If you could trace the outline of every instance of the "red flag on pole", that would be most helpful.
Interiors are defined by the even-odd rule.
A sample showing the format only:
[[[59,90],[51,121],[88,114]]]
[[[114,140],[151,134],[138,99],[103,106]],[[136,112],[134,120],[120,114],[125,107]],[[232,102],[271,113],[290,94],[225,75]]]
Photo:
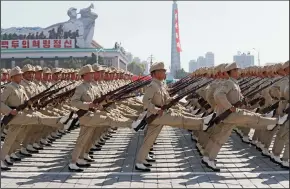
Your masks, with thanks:
[[[183,51],[181,49],[180,39],[179,30],[178,13],[178,9],[175,9],[174,14],[175,12],[175,31],[176,37],[177,51],[179,52]]]

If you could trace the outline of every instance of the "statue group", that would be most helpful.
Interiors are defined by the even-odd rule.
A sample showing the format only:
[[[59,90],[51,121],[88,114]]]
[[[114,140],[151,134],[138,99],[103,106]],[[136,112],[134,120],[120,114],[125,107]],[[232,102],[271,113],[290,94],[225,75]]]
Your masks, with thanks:
[[[75,46],[79,48],[90,48],[94,33],[95,21],[99,16],[90,10],[94,8],[94,6],[92,3],[89,7],[82,9],[77,14],[77,9],[72,7],[67,12],[68,17],[69,15],[69,20],[65,22],[55,24],[41,30],[28,32],[27,34],[21,33],[7,33],[3,29],[1,36],[1,40],[13,40],[36,39],[75,39]],[[78,18],[78,14],[81,16]]]

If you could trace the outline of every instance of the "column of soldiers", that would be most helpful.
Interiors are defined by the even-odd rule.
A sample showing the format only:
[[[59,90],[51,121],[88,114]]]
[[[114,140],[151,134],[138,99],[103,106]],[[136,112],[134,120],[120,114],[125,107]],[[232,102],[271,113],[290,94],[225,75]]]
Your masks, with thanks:
[[[1,124],[2,138],[4,141],[2,148],[1,170],[11,170],[7,165],[13,165],[13,161],[21,161],[21,156],[30,157],[33,153],[37,153],[45,146],[51,146],[52,143],[70,130],[72,126],[79,126],[79,120],[73,123],[77,115],[70,116],[71,112],[75,112],[77,109],[71,105],[70,99],[60,95],[72,91],[77,93],[76,87],[82,83],[81,79],[82,75],[82,70],[65,69],[57,68],[50,69],[46,67],[34,66],[27,64],[21,69],[18,66],[10,70],[1,69],[1,116],[4,120],[5,115],[13,115],[13,119],[6,125]],[[131,73],[116,69],[104,68],[94,65],[94,82],[90,83],[99,87],[98,91],[104,93],[112,88],[121,86],[129,82],[132,75]],[[85,153],[90,153],[95,150],[100,150],[105,141],[111,137],[110,133],[114,133],[117,127],[109,128],[109,126],[104,128],[98,133],[99,137],[95,136],[94,146],[91,151],[86,150]],[[53,92],[48,95],[44,96],[36,102],[30,104],[24,110],[17,110],[18,107],[50,87]],[[121,107],[128,112],[131,111],[122,106]],[[134,101],[129,105],[136,106]],[[73,96],[73,92],[69,97]],[[82,128],[80,133],[82,136]]]
[[[289,168],[289,109],[287,110],[289,106],[289,61],[284,63],[280,63],[270,66],[259,67],[255,66],[244,69],[239,69],[235,63],[229,64],[221,64],[213,68],[204,68],[199,70],[194,74],[215,78],[214,82],[203,88],[196,91],[197,96],[188,100],[193,113],[199,111],[207,113],[214,111],[217,115],[221,114],[226,110],[231,110],[231,114],[221,122],[213,127],[209,128],[206,132],[192,132],[192,139],[197,142],[196,146],[200,153],[203,157],[202,162],[214,171],[220,170],[216,165],[216,157],[222,146],[228,139],[233,129],[237,131],[245,143],[250,143],[262,151],[262,155],[267,156],[274,162],[278,164],[282,167]],[[240,100],[247,101],[241,106],[233,105]],[[270,153],[269,148],[275,134],[274,145],[272,149],[272,153]],[[251,141],[249,135],[250,129],[254,129],[254,134]],[[258,93],[251,95],[246,95],[256,90]],[[282,154],[282,160],[280,157]]]
[[[242,70],[237,67],[236,63],[224,64],[211,68],[203,68],[196,71],[189,77],[170,88],[165,85],[166,71],[163,62],[153,63],[150,69],[152,79],[150,84],[146,86],[142,102],[135,97],[120,99],[148,83],[139,81],[134,83],[130,81],[131,74],[122,70],[95,65],[86,65],[77,70],[68,70],[57,68],[51,69],[37,66],[25,65],[22,70],[18,67],[11,69],[9,73],[10,83],[5,85],[1,95],[1,114],[6,115],[11,114],[15,116],[8,124],[3,126],[6,134],[2,150],[1,170],[9,170],[7,164],[12,166],[13,162],[21,159],[15,154],[19,150],[22,155],[31,156],[31,153],[35,153],[76,126],[81,126],[72,155],[68,170],[75,171],[83,171],[83,167],[88,167],[94,160],[92,155],[95,151],[99,151],[105,143],[119,127],[135,128],[146,119],[146,126],[144,132],[144,141],[138,153],[135,168],[141,171],[150,171],[151,162],[155,162],[153,155],[153,146],[164,125],[192,130],[192,138],[197,141],[197,147],[203,157],[202,162],[215,171],[219,171],[215,164],[217,155],[222,146],[226,142],[234,128],[243,136],[243,141],[247,141],[247,136],[251,128],[255,129],[255,134],[252,143],[261,148],[264,155],[270,155],[273,161],[279,163],[284,167],[289,167],[289,142],[289,121],[288,112],[284,113],[289,105],[289,79],[285,77],[277,81],[281,77],[289,75],[289,62],[272,66],[247,68]],[[18,106],[35,95],[49,88],[52,84],[54,89],[62,89],[51,97],[46,97],[45,102],[50,101],[49,105],[39,101],[29,104],[28,108],[20,111],[16,110]],[[258,98],[265,101],[263,106],[273,105],[277,100],[278,106],[274,112],[265,112],[263,107],[257,109],[257,103],[249,105],[251,101]],[[187,97],[188,103],[174,102],[175,97],[182,96],[183,92],[189,92]],[[277,132],[272,155],[268,150],[269,146],[269,136],[273,137]],[[267,86],[249,99],[243,95],[263,87]],[[211,123],[226,111],[230,111],[230,114],[219,122]],[[113,94],[106,95],[113,91],[120,95],[116,98],[112,98]],[[280,156],[285,145],[285,150],[281,161]],[[244,102],[242,106],[235,105],[240,101]],[[69,94],[64,97],[60,94]],[[272,98],[271,103],[268,98]]]

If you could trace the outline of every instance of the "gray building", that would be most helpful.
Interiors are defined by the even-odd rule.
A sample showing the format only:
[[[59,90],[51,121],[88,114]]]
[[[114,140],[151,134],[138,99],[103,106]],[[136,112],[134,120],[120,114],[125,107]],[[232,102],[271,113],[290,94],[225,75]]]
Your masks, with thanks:
[[[198,65],[196,60],[190,60],[189,63],[189,72],[192,72],[196,70],[197,68],[198,70]]]
[[[206,67],[206,60],[203,56],[199,56],[197,60],[197,68]]]
[[[133,60],[133,62],[140,64],[141,63],[141,59],[138,57],[134,57]]]
[[[142,61],[141,64],[143,64],[145,69],[144,72],[145,75],[149,74],[150,64],[150,63],[146,61]]]
[[[214,53],[210,52],[207,52],[205,55],[206,67],[212,67],[216,64],[213,63],[215,63],[214,58]]]
[[[255,65],[254,62],[254,56],[249,53],[245,54],[247,53],[242,53],[238,52],[236,56],[235,54],[233,57],[233,61],[237,63],[237,65],[241,68],[245,68],[250,66],[254,66]]]
[[[180,52],[178,52],[177,48],[177,44],[176,40],[177,36],[176,32],[175,15],[175,11],[179,9],[178,8],[176,1],[174,1],[172,7],[172,24],[171,41],[171,62],[170,71],[173,76],[175,76],[176,71],[181,69],[180,56]],[[178,24],[177,27],[179,27]],[[178,37],[179,39],[179,36]]]
[[[129,63],[133,62],[133,55],[129,52],[127,52],[126,55],[127,58]]]

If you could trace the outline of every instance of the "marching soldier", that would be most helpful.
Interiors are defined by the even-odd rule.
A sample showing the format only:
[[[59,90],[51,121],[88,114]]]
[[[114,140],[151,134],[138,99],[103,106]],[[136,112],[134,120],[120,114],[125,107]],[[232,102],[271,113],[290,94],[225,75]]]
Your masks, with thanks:
[[[164,112],[161,107],[166,104],[172,99],[169,95],[162,81],[166,78],[166,70],[163,62],[159,62],[152,65],[150,69],[151,77],[153,78],[152,81],[145,90],[143,101],[144,110],[148,111],[147,117],[153,114],[159,114],[159,117],[152,122],[151,124],[147,125],[148,129],[142,145],[138,153],[135,168],[141,171],[150,171],[150,168],[147,168],[152,165],[146,161],[146,157],[147,157],[150,150],[162,128],[164,124],[165,125],[194,130],[198,130],[207,129],[203,127],[213,117],[211,115],[204,119],[200,118],[187,117],[168,112]]]
[[[28,98],[26,93],[24,87],[20,85],[22,78],[23,73],[19,67],[14,67],[10,72],[11,82],[5,87],[1,96],[1,111],[6,115],[12,114],[15,117],[7,124],[9,125],[7,135],[3,144],[2,151],[1,168],[6,169],[5,162],[11,164],[10,156],[9,156],[11,152],[11,148],[15,141],[19,133],[24,131],[27,125],[39,125],[43,124],[52,127],[58,128],[63,126],[64,119],[61,117],[46,117],[36,113],[29,111],[24,110],[19,112],[15,109],[20,105],[23,104]]]
[[[68,167],[72,171],[83,171],[79,166],[83,165],[88,166],[88,162],[84,160],[80,156],[82,152],[83,147],[88,144],[90,139],[92,139],[95,127],[102,127],[104,126],[109,127],[113,126],[120,127],[130,127],[132,121],[124,117],[116,117],[109,113],[102,111],[102,104],[94,104],[93,102],[98,95],[91,84],[93,77],[92,73],[94,73],[91,65],[84,65],[80,70],[79,75],[82,77],[83,81],[79,86],[77,86],[74,94],[71,101],[72,106],[82,110],[89,111],[89,109],[99,109],[94,112],[88,112],[83,116],[79,118],[80,122],[81,129],[74,149],[72,153],[72,160]]]
[[[284,124],[288,116],[284,116],[281,118],[270,118],[261,116],[261,114],[254,113],[250,111],[233,106],[237,102],[242,100],[243,98],[241,91],[236,79],[238,78],[238,68],[236,63],[233,63],[227,66],[226,66],[225,70],[228,74],[230,78],[222,84],[220,88],[215,91],[214,97],[217,104],[216,112],[218,116],[226,110],[230,110],[232,113],[219,124],[215,127],[213,132],[205,149],[206,152],[203,157],[202,162],[215,171],[219,171],[219,168],[217,168],[214,161],[219,151],[224,143],[226,142],[232,131],[232,128],[236,125],[242,126],[244,127],[255,126],[255,128],[267,128],[268,130],[272,130],[278,125]]]

